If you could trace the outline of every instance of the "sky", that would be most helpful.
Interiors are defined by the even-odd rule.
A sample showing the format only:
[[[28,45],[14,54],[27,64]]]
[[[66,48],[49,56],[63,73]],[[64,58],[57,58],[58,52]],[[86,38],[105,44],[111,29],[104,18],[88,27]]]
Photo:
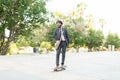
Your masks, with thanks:
[[[78,3],[83,2],[87,3],[88,7],[85,13],[85,14],[90,15],[88,14],[93,14],[96,21],[95,22],[95,26],[98,28],[100,28],[99,21],[100,18],[104,18],[106,21],[106,23],[104,27],[104,34],[107,35],[109,31],[110,32],[119,34],[120,37],[120,21],[119,23],[120,19],[120,7],[119,3],[120,1],[118,0],[48,0],[47,5],[47,9],[52,12],[58,11],[64,13],[64,14],[68,14],[70,11],[75,9]]]

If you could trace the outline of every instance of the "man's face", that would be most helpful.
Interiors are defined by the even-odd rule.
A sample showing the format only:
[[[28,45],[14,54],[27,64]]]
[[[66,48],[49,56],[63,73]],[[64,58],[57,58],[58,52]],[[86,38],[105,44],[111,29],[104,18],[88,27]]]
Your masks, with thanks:
[[[61,23],[57,23],[57,26],[60,27],[63,25]]]

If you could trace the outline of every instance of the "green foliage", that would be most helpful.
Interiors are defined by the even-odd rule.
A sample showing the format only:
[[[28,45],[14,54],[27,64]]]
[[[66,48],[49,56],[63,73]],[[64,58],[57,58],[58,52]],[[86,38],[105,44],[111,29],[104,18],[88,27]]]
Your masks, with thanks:
[[[52,37],[54,30],[57,28],[55,23],[51,24],[48,28],[48,31],[45,37],[46,37],[46,41],[50,42],[53,47],[54,45],[54,41],[53,43]]]
[[[75,10],[71,12],[69,16],[66,16],[62,14],[58,13],[56,13],[55,17],[56,19],[56,16],[66,22],[64,25],[65,25],[65,28],[67,28],[69,36],[70,36],[70,42],[73,48],[74,47],[77,49],[82,46],[85,46],[86,42],[87,42],[86,37],[87,39],[86,35],[90,32],[88,31],[86,26],[88,26],[88,23],[92,25],[91,26],[94,26],[92,24],[93,20],[92,21],[93,18],[90,14],[89,19],[88,21],[88,19],[86,20],[84,17],[84,13],[87,7],[87,3],[86,5],[83,1],[82,3],[78,4],[76,9]],[[56,25],[52,26],[54,27],[49,27],[51,28],[49,34],[51,36],[48,37],[49,41],[53,41],[51,40],[52,38],[52,34],[54,29]],[[92,48],[94,46],[93,44]],[[92,35],[87,35],[90,36]],[[88,27],[90,28],[92,27]],[[87,22],[87,25],[86,23]]]
[[[31,35],[32,30],[38,27],[38,26],[35,25],[38,23],[43,24],[48,20],[47,15],[48,12],[47,11],[45,5],[46,5],[46,1],[44,0],[0,0],[0,25],[1,23],[0,28],[0,41],[1,39],[0,46],[0,54],[1,54],[5,55],[11,41],[13,41],[19,36],[17,35],[22,35],[26,36]],[[5,29],[8,29],[10,32],[9,37],[7,38],[4,33],[5,33]],[[5,39],[7,40],[5,43]]]
[[[41,42],[46,40],[46,36],[45,38],[47,31],[46,27],[42,26],[44,25],[39,25],[38,24],[39,28],[33,29],[32,33],[30,34],[32,35],[22,36],[24,35],[19,35],[15,42],[16,42],[18,46],[29,46],[36,47],[40,46]],[[43,33],[43,31],[44,31],[44,32]]]
[[[16,42],[15,42],[18,47],[27,46],[29,46],[30,40],[29,38],[25,36],[19,35],[19,37],[18,37]]]
[[[41,25],[40,24],[39,28],[34,29],[31,36],[27,38],[31,38],[29,39],[30,43],[30,46],[35,47],[36,47],[40,46],[41,42],[46,40],[46,36],[45,38],[47,32],[47,28],[45,26]]]
[[[70,39],[70,43],[71,41],[72,46],[76,48],[84,45],[85,44],[84,39],[85,38],[84,34],[80,31],[76,31],[76,29],[74,28],[67,27],[68,32]]]
[[[118,35],[116,34],[109,33],[106,39],[106,41],[105,46],[108,47],[108,45],[115,45],[115,48],[119,48],[120,46],[120,39]]]
[[[11,44],[10,42],[10,45],[8,49],[7,54],[10,55],[17,54],[19,49],[18,48],[16,44],[12,42]]]
[[[100,47],[102,45],[104,37],[103,33],[101,31],[97,30],[90,29],[88,34],[85,39],[86,43],[86,45],[91,52],[92,50],[92,48]]]
[[[40,46],[40,48],[46,48],[48,52],[49,51],[52,50],[52,47],[50,42],[47,42],[43,41]]]
[[[84,41],[84,37],[85,37],[83,33],[84,32],[78,31],[76,31],[75,28],[67,27],[69,26],[63,26],[67,29],[70,39],[71,45],[76,48],[76,47],[81,46],[83,46],[85,42]],[[48,26],[48,32],[46,36],[46,39],[49,43],[50,41],[53,47],[54,45],[54,43],[52,39],[52,35],[54,31],[57,27],[56,28],[56,24],[51,24],[49,28]]]

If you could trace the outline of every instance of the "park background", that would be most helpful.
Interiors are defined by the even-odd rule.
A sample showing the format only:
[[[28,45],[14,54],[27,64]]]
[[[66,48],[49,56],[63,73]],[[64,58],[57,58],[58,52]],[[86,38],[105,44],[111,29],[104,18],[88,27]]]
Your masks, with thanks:
[[[91,51],[107,51],[112,49],[114,51],[120,51],[120,38],[119,25],[120,27],[119,20],[120,16],[119,15],[119,1],[117,0],[113,0],[109,1],[105,0],[106,1],[100,0],[102,1],[90,0],[84,0],[86,1],[78,0],[63,0],[59,1],[55,0],[47,0],[49,1],[43,0],[1,0],[0,3],[0,54],[2,55],[23,54],[36,52],[41,54],[44,53],[49,53],[56,50],[54,48],[54,43],[52,40],[52,34],[56,27],[56,21],[61,19],[64,23],[64,27],[67,28],[70,38],[71,42],[67,50],[69,52],[75,52],[84,51],[82,52]],[[108,48],[109,45],[109,49]]]
[[[119,21],[120,15],[119,9],[120,5],[119,4],[119,0],[63,0],[0,0],[0,56],[0,79],[3,80],[27,80],[25,79],[32,80],[72,80],[120,80],[120,38],[119,25],[120,27]],[[71,41],[67,49],[66,59],[65,66],[67,66],[66,71],[57,72],[53,72],[53,68],[55,67],[55,57],[56,53],[54,47],[54,42],[52,41],[52,37],[53,31],[57,28],[56,23],[57,20],[62,20],[64,24],[63,27],[67,28]],[[7,56],[1,56],[5,54]]]

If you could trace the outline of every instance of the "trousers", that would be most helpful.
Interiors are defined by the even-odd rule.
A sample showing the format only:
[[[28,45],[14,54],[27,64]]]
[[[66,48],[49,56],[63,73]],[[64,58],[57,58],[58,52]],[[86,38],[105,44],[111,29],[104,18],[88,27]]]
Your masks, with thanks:
[[[60,53],[62,52],[62,58],[61,65],[64,65],[66,52],[66,48],[67,46],[66,41],[61,41],[61,42],[56,52],[56,66],[59,66]],[[62,51],[61,52],[61,50],[62,50]]]

